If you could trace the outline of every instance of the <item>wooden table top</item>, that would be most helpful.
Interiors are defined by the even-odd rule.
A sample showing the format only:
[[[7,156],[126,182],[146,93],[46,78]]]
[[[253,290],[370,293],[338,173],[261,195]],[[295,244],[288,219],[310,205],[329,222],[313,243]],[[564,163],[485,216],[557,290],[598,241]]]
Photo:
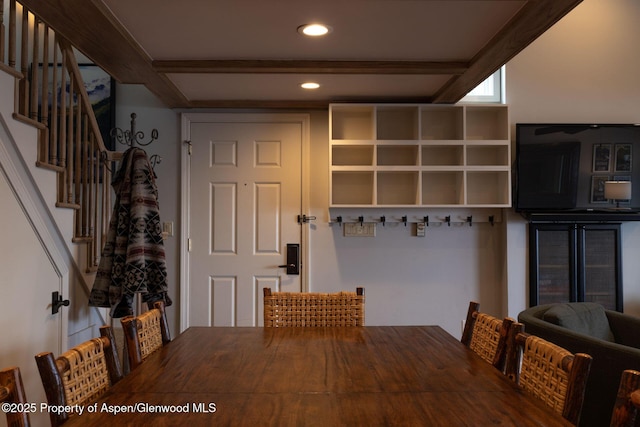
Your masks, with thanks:
[[[117,384],[98,401],[97,406],[87,405],[82,415],[73,417],[66,426],[143,425],[166,426],[184,425],[247,426],[489,426],[566,426],[570,424],[543,404],[526,395],[498,371],[438,326],[355,327],[351,328],[241,328],[197,327],[188,329]]]

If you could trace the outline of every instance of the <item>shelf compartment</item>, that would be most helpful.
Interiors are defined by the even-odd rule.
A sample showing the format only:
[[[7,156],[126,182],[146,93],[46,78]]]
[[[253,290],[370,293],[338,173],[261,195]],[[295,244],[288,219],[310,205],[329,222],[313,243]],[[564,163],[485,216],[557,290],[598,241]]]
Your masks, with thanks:
[[[509,139],[509,134],[508,111],[506,106],[468,106],[466,112],[466,140],[505,140]]]
[[[506,145],[467,145],[467,165],[476,166],[508,166],[510,161],[509,152],[509,147]]]
[[[373,205],[373,200],[374,176],[372,171],[362,171],[360,172],[332,172],[332,205]]]
[[[464,163],[464,147],[461,145],[423,145],[421,149],[422,157],[422,166],[462,166]]]
[[[418,181],[419,173],[416,171],[393,171],[391,172],[378,172],[377,177],[377,205],[416,205],[418,202]]]
[[[370,140],[374,139],[374,106],[362,106],[356,107],[350,106],[348,107],[333,107],[331,111],[331,137],[335,140]]]
[[[467,171],[467,205],[510,205],[510,175],[509,171]]]
[[[418,165],[418,145],[377,145],[377,165],[382,166],[414,166]]]
[[[442,171],[426,172],[422,172],[422,205],[464,205],[464,173],[461,171]]]
[[[332,166],[373,166],[373,145],[332,145]]]
[[[421,140],[460,140],[464,139],[463,125],[464,119],[464,109],[461,107],[424,107],[421,112]]]
[[[417,107],[409,106],[390,106],[388,107],[378,107],[376,114],[376,135],[378,140],[418,140],[418,124],[419,120]]]

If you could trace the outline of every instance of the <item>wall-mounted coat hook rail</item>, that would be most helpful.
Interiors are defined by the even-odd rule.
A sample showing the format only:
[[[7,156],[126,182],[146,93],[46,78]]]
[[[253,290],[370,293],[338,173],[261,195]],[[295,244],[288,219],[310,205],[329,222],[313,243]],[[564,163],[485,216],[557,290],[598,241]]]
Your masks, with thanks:
[[[497,208],[460,208],[453,207],[449,208],[345,208],[329,208],[329,223],[337,223],[342,225],[348,223],[356,223],[360,226],[371,224],[381,224],[390,230],[398,225],[417,224],[433,227],[446,226],[450,227],[457,226],[465,226],[470,227],[486,223],[492,226],[502,221],[503,215],[502,210]]]

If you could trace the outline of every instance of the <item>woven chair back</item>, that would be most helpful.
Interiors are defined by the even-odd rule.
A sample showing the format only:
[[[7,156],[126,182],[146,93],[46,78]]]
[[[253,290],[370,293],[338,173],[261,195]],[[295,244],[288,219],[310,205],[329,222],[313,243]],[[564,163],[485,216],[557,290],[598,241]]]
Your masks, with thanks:
[[[529,394],[543,401],[556,412],[575,425],[579,422],[589,372],[592,360],[591,356],[581,353],[573,354],[569,351],[542,338],[521,332],[514,325],[513,332],[509,334],[509,352],[506,371],[508,376],[513,379]]]
[[[471,341],[469,346],[472,350],[489,363],[493,363],[495,357],[498,349],[498,345],[501,339],[501,330],[503,326],[503,321],[499,319],[484,313],[478,313],[474,326]]]
[[[504,372],[507,350],[507,339],[510,328],[515,323],[514,319],[508,317],[501,319],[495,317],[484,313],[479,312],[479,303],[471,301],[468,310],[461,342],[477,354],[484,360],[491,364],[502,372]]]
[[[270,288],[264,288],[264,327],[331,327],[364,326],[365,318],[365,301],[363,288],[357,288],[356,292],[318,293],[271,292]]]
[[[49,405],[59,407],[71,407],[75,405],[84,405],[94,401],[122,378],[122,371],[116,348],[112,329],[108,326],[102,326],[100,330],[101,337],[89,340],[74,347],[55,358],[51,352],[40,353],[35,357]],[[50,411],[51,426],[59,426],[65,423],[72,414],[66,412]]]
[[[147,311],[135,317],[129,316],[121,319],[121,323],[123,328],[127,349],[128,360],[130,369],[134,369],[136,367],[150,355],[171,341],[163,303],[158,301]]]

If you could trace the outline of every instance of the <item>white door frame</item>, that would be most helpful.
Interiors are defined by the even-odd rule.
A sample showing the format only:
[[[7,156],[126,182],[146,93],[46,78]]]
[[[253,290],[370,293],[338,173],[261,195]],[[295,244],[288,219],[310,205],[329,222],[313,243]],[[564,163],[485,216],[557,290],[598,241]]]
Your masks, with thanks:
[[[190,132],[191,124],[196,122],[213,123],[299,123],[302,129],[301,166],[301,214],[309,214],[309,191],[310,118],[309,114],[275,113],[182,113],[181,118],[181,128],[183,145],[181,149],[181,174],[182,178],[181,189],[181,217],[180,284],[180,333],[189,327],[189,264],[189,245],[188,241],[190,234],[189,212],[190,200],[190,158],[189,153],[191,136]],[[309,287],[309,225],[303,222],[301,232],[301,287],[303,292],[308,291]]]

